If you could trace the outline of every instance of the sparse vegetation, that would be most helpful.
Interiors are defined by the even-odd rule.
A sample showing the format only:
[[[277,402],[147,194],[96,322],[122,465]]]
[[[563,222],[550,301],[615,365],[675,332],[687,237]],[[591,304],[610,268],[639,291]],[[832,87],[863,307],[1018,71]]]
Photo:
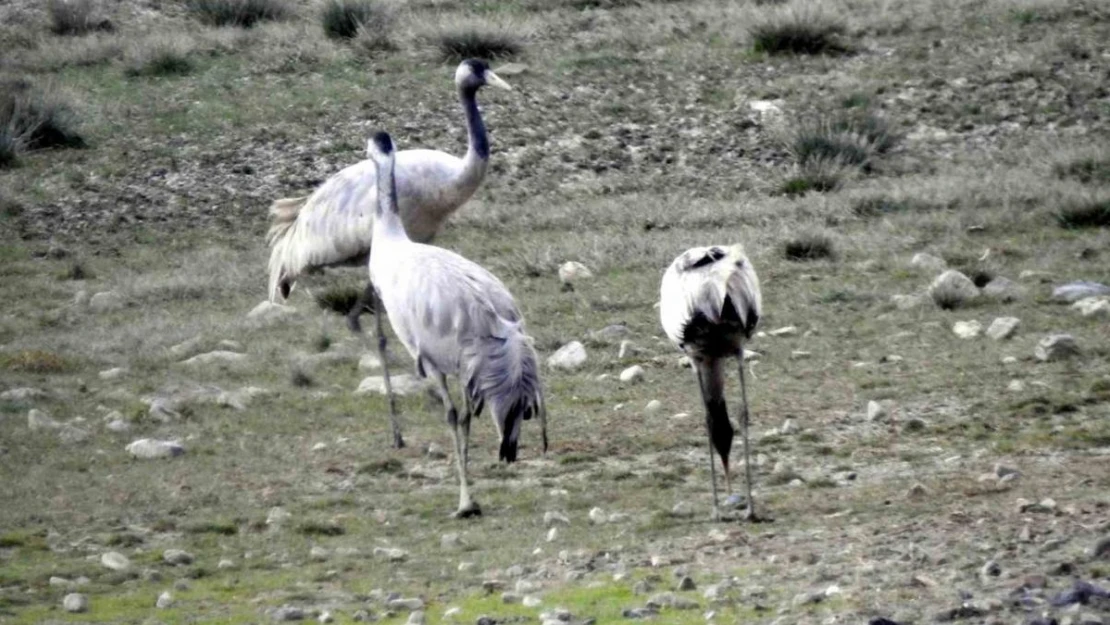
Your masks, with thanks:
[[[840,22],[826,13],[807,8],[789,7],[776,11],[748,26],[754,52],[774,55],[789,54],[807,55],[822,54],[842,54],[852,50],[843,38],[847,28]]]
[[[236,26],[244,28],[250,28],[261,22],[283,20],[291,16],[292,10],[285,0],[189,0],[188,5],[191,11],[204,23],[215,26]]]
[[[332,523],[310,522],[301,523],[297,528],[298,532],[307,536],[337,536],[345,534],[345,530],[342,526]]]
[[[780,187],[780,193],[789,196],[797,196],[812,192],[824,193],[833,191],[839,188],[847,175],[847,168],[841,163],[835,160],[823,159],[816,159],[807,162],[800,166],[797,173],[783,181]]]
[[[523,46],[518,37],[503,29],[497,28],[484,28],[473,24],[443,30],[436,35],[435,42],[440,58],[445,62],[459,62],[468,58],[493,59],[511,58],[521,53]]]
[[[58,147],[79,148],[85,146],[85,142],[78,129],[77,118],[73,110],[60,94],[52,90],[37,89],[27,80],[2,80],[0,84],[0,166],[11,166],[17,163],[19,155],[26,151]]]
[[[388,42],[387,32],[392,23],[392,15],[386,7],[376,0],[327,0],[324,5],[321,18],[324,31],[328,37],[348,40],[360,37],[369,41],[379,37]]]
[[[96,31],[110,31],[114,29],[112,22],[98,15],[98,6],[95,0],[48,0],[47,5],[48,13],[51,19],[51,29],[53,33],[64,36],[83,35]]]
[[[1110,153],[1093,153],[1057,163],[1053,169],[1060,178],[1070,178],[1086,184],[1110,184]]]
[[[791,239],[785,242],[783,248],[783,254],[786,259],[796,261],[808,261],[830,259],[834,256],[834,248],[832,240],[827,235],[812,233],[806,233]]]
[[[1110,198],[1093,198],[1080,201],[1073,201],[1061,209],[1056,216],[1057,223],[1064,228],[1085,228],[1110,227]]]
[[[874,159],[893,150],[901,140],[900,135],[891,129],[889,124],[884,118],[866,110],[853,109],[845,111],[839,111],[829,115],[820,115],[800,120],[788,137],[788,148],[795,159],[803,167],[815,161],[857,166],[866,171],[870,168]]]
[[[0,367],[9,371],[43,374],[54,374],[63,373],[71,369],[73,365],[69,360],[55,353],[42,350],[28,349],[9,354],[0,354]]]
[[[316,305],[322,309],[342,315],[346,315],[355,306],[365,287],[332,286],[313,294]]]
[[[300,388],[306,388],[314,385],[315,381],[311,374],[301,367],[299,366],[294,366],[290,373],[290,384],[295,387]]]
[[[175,33],[161,33],[146,37],[132,44],[125,52],[125,73],[130,76],[171,76],[188,74],[193,70],[194,64],[193,57],[196,51],[196,43],[186,35]]]

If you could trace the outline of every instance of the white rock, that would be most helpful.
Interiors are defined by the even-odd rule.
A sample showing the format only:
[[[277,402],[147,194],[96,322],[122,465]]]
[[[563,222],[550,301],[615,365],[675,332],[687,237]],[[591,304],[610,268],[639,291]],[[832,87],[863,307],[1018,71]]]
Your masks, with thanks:
[[[785,326],[769,331],[767,335],[775,337],[784,336],[793,336],[798,334],[798,329],[794,326]]]
[[[1052,295],[1052,300],[1067,302],[1074,302],[1088,298],[1110,295],[1110,287],[1099,283],[1084,281],[1079,281],[1063,285],[1055,288]]]
[[[444,618],[453,618],[461,614],[461,608],[457,607],[451,607],[446,609],[444,613]]]
[[[1003,277],[996,277],[983,287],[982,294],[986,297],[1003,302],[1011,302],[1023,298],[1026,292],[1025,287],[1018,283]]]
[[[619,378],[621,382],[632,383],[642,381],[644,377],[644,369],[638,365],[634,365],[623,370],[620,374]]]
[[[867,405],[867,420],[872,422],[880,420],[886,416],[887,412],[886,408],[878,401],[870,400]]]
[[[692,359],[688,356],[684,356],[679,357],[677,364],[682,368],[692,368]],[[745,357],[747,353],[746,351]],[[747,360],[747,358],[744,359]]]
[[[73,304],[77,307],[82,307],[86,306],[89,302],[90,296],[86,290],[78,290],[75,294],[73,300]]]
[[[198,335],[172,346],[169,349],[170,354],[176,358],[182,359],[194,355],[199,352],[204,339],[203,335]]]
[[[533,608],[538,607],[542,604],[542,600],[538,596],[534,595],[525,595],[522,600],[522,604],[524,607]]]
[[[1020,380],[1015,379],[1010,381],[1006,389],[1011,392],[1020,392],[1024,391],[1026,387],[1024,382]]]
[[[65,444],[76,444],[84,441],[89,438],[89,432],[85,429],[74,426],[70,424],[63,424],[59,430],[59,440]]]
[[[422,610],[425,606],[424,602],[421,598],[416,597],[412,598],[400,598],[391,600],[387,602],[387,607],[394,610],[407,610],[411,611]]]
[[[156,601],[156,607],[160,609],[166,609],[173,606],[174,600],[172,594],[168,591],[163,591],[158,597]]]
[[[990,338],[996,340],[1004,340],[1013,337],[1017,330],[1020,324],[1020,320],[1015,317],[1001,317],[993,319],[985,334]]]
[[[181,565],[187,565],[193,563],[194,559],[193,555],[183,550],[177,549],[167,549],[163,551],[163,561],[168,564],[176,566]]]
[[[144,458],[148,459],[180,456],[186,452],[181,444],[175,441],[166,441],[154,439],[139,439],[127,445],[125,449],[128,453],[137,458]]]
[[[957,321],[953,326],[953,332],[959,337],[965,339],[970,339],[978,337],[982,330],[980,322],[976,320],[971,320],[969,321]]]
[[[929,295],[937,305],[946,308],[954,308],[965,304],[979,297],[979,290],[971,279],[957,270],[947,270],[935,279],[929,288]]]
[[[115,291],[107,291],[103,292],[99,292],[91,296],[89,303],[90,310],[97,312],[108,312],[122,309],[125,305],[125,301],[122,295]]]
[[[101,380],[110,381],[119,379],[126,375],[129,371],[126,367],[115,367],[99,372],[98,376]]]
[[[577,341],[573,341],[563,346],[548,358],[547,363],[549,368],[573,371],[582,366],[587,361],[587,354],[585,348],[581,342]]]
[[[297,310],[293,307],[267,301],[263,301],[246,314],[248,319],[267,322],[281,320],[296,315]]]
[[[594,507],[589,511],[588,516],[590,521],[596,524],[601,524],[607,522],[608,518],[602,509],[598,507]]]
[[[218,350],[197,355],[178,363],[183,366],[197,368],[195,367],[214,366],[219,367],[237,365],[245,363],[248,359],[247,355],[242,353],[224,350]]]
[[[570,524],[569,518],[565,514],[554,511],[549,511],[544,513],[544,525],[550,527],[557,524],[566,525]]]
[[[811,358],[812,352],[801,350],[793,350],[791,353],[791,359],[798,360]]]
[[[620,346],[618,353],[618,358],[623,360],[632,356],[636,353],[640,351],[630,340],[622,340]]]
[[[82,613],[88,611],[88,599],[84,594],[76,593],[70,593],[65,596],[63,600],[63,607],[65,611],[72,613]]]
[[[551,527],[547,533],[546,540],[548,542],[554,542],[558,537],[558,527]]]
[[[50,586],[62,587],[63,586],[68,587],[74,584],[70,579],[57,576],[51,576],[48,582]]]
[[[45,397],[46,393],[40,389],[28,387],[20,387],[5,391],[0,394],[0,400],[17,401],[22,401],[35,399],[39,399]]]
[[[374,550],[374,555],[382,557],[391,562],[400,562],[406,560],[408,556],[408,552],[402,549],[396,548],[390,548],[376,547]]]
[[[148,413],[150,417],[159,422],[164,423],[179,419],[181,415],[177,408],[177,402],[170,398],[162,397],[157,397],[151,400]]]
[[[409,625],[425,625],[425,613],[421,610],[417,610],[410,613],[408,618],[406,622]]]
[[[28,413],[27,421],[29,429],[33,431],[48,429],[57,429],[61,427],[61,424],[50,417],[44,412],[38,409],[31,409]]]
[[[329,558],[330,554],[328,550],[322,547],[318,546],[313,546],[310,550],[309,555],[310,559],[317,561],[325,561]]]
[[[229,559],[222,559],[218,562],[217,567],[219,569],[227,569],[234,568],[234,562]],[[266,521],[269,522],[269,520]]]
[[[458,548],[461,544],[461,536],[456,532],[441,534],[440,542],[441,548],[449,549]]]
[[[592,278],[593,274],[588,267],[581,263],[576,261],[568,261],[559,267],[558,274],[560,281],[565,285],[573,286],[576,282]]]
[[[1038,360],[1045,361],[1054,361],[1066,359],[1076,356],[1081,352],[1073,336],[1066,334],[1049,335],[1041,340],[1035,348],[1035,356]]]
[[[398,396],[404,396],[418,393],[429,387],[430,382],[410,374],[392,374],[390,378],[391,387],[394,394]],[[355,392],[356,395],[373,393],[382,395],[386,394],[384,376],[369,376],[362,380]]]
[[[334,622],[334,617],[330,611],[325,610],[321,612],[317,618],[317,622],[325,624]]]
[[[372,353],[367,353],[362,355],[358,363],[358,369],[361,371],[376,371],[382,369],[382,363],[378,354]]]
[[[287,510],[279,506],[275,506],[270,509],[267,516],[266,523],[267,525],[278,526],[293,516]]]
[[[924,302],[924,297],[919,294],[911,294],[909,295],[898,294],[891,296],[891,301],[898,310],[907,310],[921,306]]]
[[[748,104],[749,109],[758,115],[760,124],[767,126],[781,126],[785,120],[785,116],[781,106],[783,100],[750,100]]]
[[[936,256],[922,252],[914,255],[909,263],[913,267],[925,270],[931,273],[938,273],[944,271],[947,267],[947,262]]]
[[[658,400],[654,400],[649,401],[645,408],[645,412],[649,415],[654,415],[661,411],[662,403]]]
[[[784,421],[783,425],[779,429],[779,433],[783,435],[789,435],[794,434],[800,431],[799,427],[794,420],[789,418]]]
[[[117,552],[111,551],[101,554],[100,561],[102,565],[110,569],[118,571],[125,571],[131,568],[131,561],[125,556]]]
[[[1110,318],[1110,300],[1103,298],[1084,298],[1074,303],[1071,308],[1078,311],[1084,317]]]
[[[315,444],[311,447],[312,451],[317,452],[324,451],[328,449],[328,444],[323,442],[319,442]]]

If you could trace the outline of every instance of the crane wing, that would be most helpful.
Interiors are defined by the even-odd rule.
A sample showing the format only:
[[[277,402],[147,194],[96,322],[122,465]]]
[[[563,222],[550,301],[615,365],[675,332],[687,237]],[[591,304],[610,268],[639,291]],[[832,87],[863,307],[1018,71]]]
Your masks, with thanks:
[[[712,325],[725,323],[734,324],[738,323],[746,335],[750,336],[761,313],[761,297],[758,279],[741,246],[735,245],[730,247],[718,246],[693,248],[678,256],[665,273],[661,286],[660,313],[661,323],[668,337],[677,345],[683,345],[689,324],[696,318]]]

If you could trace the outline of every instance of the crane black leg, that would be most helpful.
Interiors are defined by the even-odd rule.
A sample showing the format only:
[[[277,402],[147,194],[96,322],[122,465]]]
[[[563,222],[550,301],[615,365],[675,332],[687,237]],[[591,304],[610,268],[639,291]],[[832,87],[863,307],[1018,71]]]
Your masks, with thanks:
[[[381,309],[380,302],[377,302],[376,293],[372,283],[368,282],[364,290],[353,305],[346,314],[346,321],[349,329],[352,333],[361,334],[362,330],[360,319],[361,315],[368,310],[371,310],[376,316]]]
[[[715,472],[715,468],[714,451],[711,432],[711,424],[709,398],[706,393],[703,377],[700,367],[700,363],[695,362],[693,367],[697,376],[700,391],[706,410],[706,421],[710,471],[713,499],[713,517],[714,521],[720,521],[721,517],[718,501],[718,496]]]
[[[382,320],[383,308],[375,290],[370,286],[371,296],[375,302],[375,315],[378,349],[383,371],[383,379],[389,406],[394,448],[400,449],[405,446],[401,433],[397,410],[396,401],[391,385],[386,347],[387,341],[384,331]]]
[[[741,427],[744,447],[745,462],[747,509],[743,518],[753,522],[771,521],[771,518],[761,517],[756,514],[754,500],[752,496],[752,476],[749,431],[749,412],[746,391],[746,385],[744,369],[744,351],[742,346],[738,352],[739,364],[739,372],[741,389],[742,409]]]

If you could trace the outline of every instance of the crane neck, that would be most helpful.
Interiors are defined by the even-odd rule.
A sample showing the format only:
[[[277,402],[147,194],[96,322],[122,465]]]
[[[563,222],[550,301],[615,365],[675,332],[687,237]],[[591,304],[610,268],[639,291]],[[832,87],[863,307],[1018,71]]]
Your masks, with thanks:
[[[397,194],[394,173],[394,156],[391,154],[384,159],[375,161],[377,176],[378,206],[376,211],[374,228],[375,232],[374,238],[377,239],[379,232],[387,238],[407,238],[398,210]]]
[[[468,151],[466,157],[467,169],[477,166],[484,167],[489,157],[490,151],[487,133],[478,106],[476,96],[478,88],[471,86],[462,86],[459,91],[460,101],[463,106],[468,133]]]

